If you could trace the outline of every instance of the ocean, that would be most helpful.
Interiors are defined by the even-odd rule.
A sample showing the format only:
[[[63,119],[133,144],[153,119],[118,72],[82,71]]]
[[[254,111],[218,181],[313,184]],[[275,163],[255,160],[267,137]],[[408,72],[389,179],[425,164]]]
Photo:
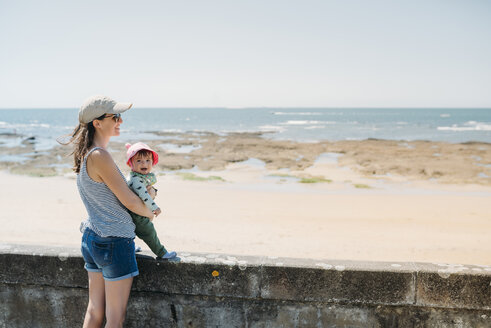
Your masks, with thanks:
[[[412,141],[417,140],[443,141],[455,143],[474,141],[491,142],[491,109],[451,108],[412,109],[408,108],[251,108],[238,109],[218,108],[133,108],[123,115],[124,122],[121,127],[121,135],[115,140],[145,140],[162,138],[148,132],[154,131],[177,132],[201,132],[205,131],[223,134],[234,132],[265,132],[264,138],[285,139],[306,142],[313,142],[323,140],[363,140],[369,138]],[[61,136],[70,133],[77,124],[78,109],[0,109],[0,144],[9,147],[19,146],[26,137],[36,137],[36,150],[45,150],[57,145],[56,139]]]

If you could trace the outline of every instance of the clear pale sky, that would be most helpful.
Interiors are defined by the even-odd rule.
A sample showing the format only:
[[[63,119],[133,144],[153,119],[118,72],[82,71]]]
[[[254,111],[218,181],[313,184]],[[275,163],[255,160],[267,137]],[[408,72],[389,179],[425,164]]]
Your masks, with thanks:
[[[47,1],[0,0],[0,108],[43,107],[79,107],[85,98],[93,94],[105,94],[119,101],[130,101],[139,107],[431,107],[491,107],[491,0],[422,0],[401,1],[351,0],[329,1],[298,0],[188,1],[184,0],[134,1]]]

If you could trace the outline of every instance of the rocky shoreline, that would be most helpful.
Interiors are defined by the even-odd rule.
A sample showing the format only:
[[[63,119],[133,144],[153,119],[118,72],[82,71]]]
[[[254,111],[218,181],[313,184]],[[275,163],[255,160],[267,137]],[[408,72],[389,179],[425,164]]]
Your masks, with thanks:
[[[266,135],[259,133],[231,133],[227,135],[219,135],[211,132],[189,133],[172,133],[153,131],[154,135],[162,139],[144,141],[160,153],[160,162],[154,170],[164,172],[191,169],[195,167],[202,171],[214,171],[226,169],[227,165],[245,161],[252,158],[263,161],[267,170],[288,169],[294,171],[302,171],[312,166],[320,155],[326,153],[338,153],[337,165],[347,167],[365,177],[396,177],[412,180],[432,180],[442,183],[491,185],[491,144],[479,142],[454,143],[424,141],[401,141],[372,139],[357,141],[325,141],[314,143],[308,143],[268,139]],[[12,173],[39,176],[65,175],[71,172],[72,159],[70,155],[71,146],[58,146],[46,151],[35,151],[36,140],[34,136],[23,140],[20,146],[14,147],[0,146],[0,169],[7,170]],[[109,148],[117,164],[124,171],[125,148],[123,143],[111,142]],[[20,137],[15,134],[6,137]],[[139,140],[128,140],[133,143]]]

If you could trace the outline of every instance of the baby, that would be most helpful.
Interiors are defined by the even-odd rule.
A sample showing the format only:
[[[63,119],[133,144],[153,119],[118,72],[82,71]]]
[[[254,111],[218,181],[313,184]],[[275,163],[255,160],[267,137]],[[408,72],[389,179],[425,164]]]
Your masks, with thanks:
[[[158,163],[158,154],[147,145],[141,142],[138,142],[132,145],[128,143],[126,144],[127,152],[127,165],[131,166],[131,171],[127,179],[128,186],[142,199],[147,207],[156,215],[160,214],[161,210],[151,197],[147,190],[147,186],[153,186],[156,182],[156,177],[154,173],[151,173],[152,167]],[[168,252],[160,242],[153,224],[149,218],[130,212],[135,226],[135,234],[147,244],[153,252],[157,255],[157,259],[172,259],[176,258],[176,252]],[[156,194],[158,190],[154,188]]]

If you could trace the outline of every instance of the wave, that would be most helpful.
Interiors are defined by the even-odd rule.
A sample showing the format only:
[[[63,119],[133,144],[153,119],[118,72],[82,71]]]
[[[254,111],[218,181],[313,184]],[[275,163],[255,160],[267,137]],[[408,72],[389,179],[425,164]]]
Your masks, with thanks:
[[[441,114],[440,117],[445,118],[451,117],[450,116],[450,114]]]
[[[437,127],[437,130],[442,131],[455,131],[459,132],[464,131],[491,131],[491,125],[490,123],[486,123],[473,121],[469,121],[460,126],[456,124],[454,124],[451,126],[441,126]]]
[[[13,124],[5,122],[0,122],[0,126],[3,128],[9,128],[13,129],[22,128],[29,128],[36,127],[47,128],[51,128],[51,125],[43,123],[18,124]]]
[[[330,121],[324,121],[306,120],[290,120],[290,121],[278,123],[281,125],[308,125],[315,124],[313,125],[320,124],[336,124],[336,122]]]
[[[303,115],[307,116],[314,115],[322,115],[322,113],[318,112],[273,112],[274,115]]]
[[[285,130],[285,128],[283,127],[272,125],[264,125],[257,127],[262,131],[268,132],[269,131],[277,132],[281,132]]]
[[[297,120],[291,120],[289,121],[280,123],[278,124],[285,125],[299,125],[316,124],[320,124],[320,121],[315,121]]]
[[[30,124],[31,127],[39,127],[46,128],[50,128],[50,125],[49,124],[45,124],[41,123],[42,124],[36,123],[34,124]]]

